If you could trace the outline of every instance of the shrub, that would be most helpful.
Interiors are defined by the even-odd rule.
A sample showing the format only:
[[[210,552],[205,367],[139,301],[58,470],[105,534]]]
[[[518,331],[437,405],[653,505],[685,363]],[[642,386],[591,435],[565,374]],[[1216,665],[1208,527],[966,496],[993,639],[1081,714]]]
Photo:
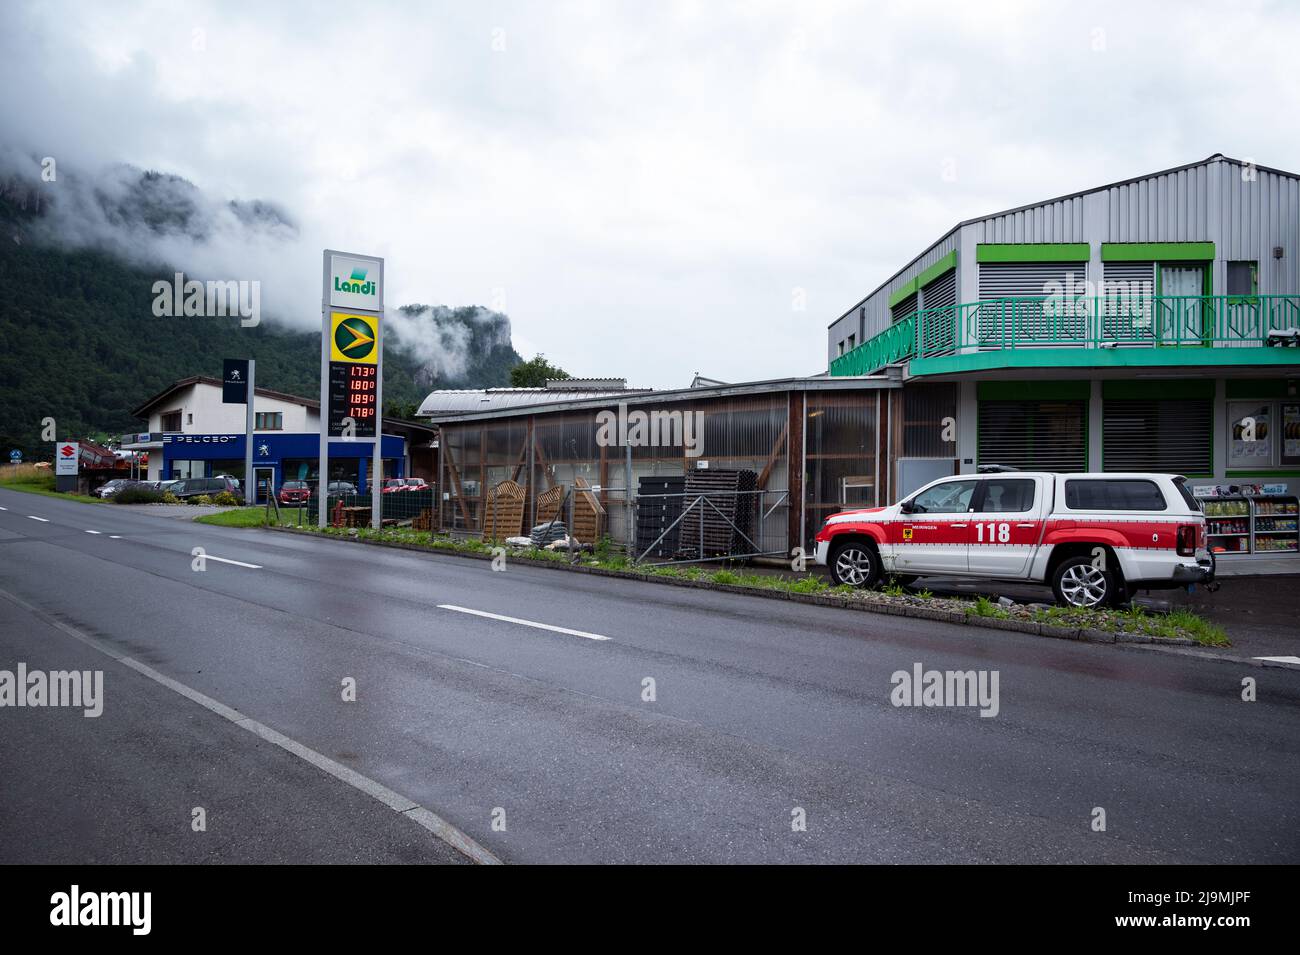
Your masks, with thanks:
[[[176,495],[169,491],[167,491],[162,493],[162,503],[171,504],[175,504],[180,503],[180,499],[176,497]]]
[[[193,505],[212,505],[213,501],[212,498],[205,494],[192,497],[186,499],[186,503]]]
[[[163,502],[164,496],[162,492],[153,488],[141,487],[128,487],[113,496],[112,501],[117,504],[150,504]]]
[[[218,493],[212,499],[212,503],[221,506],[237,506],[242,503],[238,497],[231,491],[226,490]]]

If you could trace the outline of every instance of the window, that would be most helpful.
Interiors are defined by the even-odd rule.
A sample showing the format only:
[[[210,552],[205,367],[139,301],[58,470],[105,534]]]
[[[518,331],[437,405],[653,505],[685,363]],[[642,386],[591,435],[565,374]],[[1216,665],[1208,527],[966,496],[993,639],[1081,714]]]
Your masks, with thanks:
[[[1229,419],[1228,436],[1229,442],[1228,467],[1234,470],[1274,466],[1273,414],[1274,407],[1272,402],[1229,402],[1228,407]]]
[[[160,427],[163,432],[180,432],[182,429],[182,413],[179,409],[175,411],[168,412],[160,414]]]
[[[940,483],[925,490],[914,497],[911,502],[913,513],[967,513],[977,482],[973,480]]]
[[[996,478],[983,480],[984,490],[984,499],[977,509],[984,513],[1022,513],[1032,510],[1034,505],[1036,481],[1029,479]]]
[[[842,357],[845,352],[845,343],[843,340],[838,343],[838,355]]]
[[[856,345],[856,334],[851,334],[847,340],[847,349],[852,350]]]
[[[1226,283],[1226,294],[1232,296],[1254,296],[1257,292],[1257,263],[1253,261],[1227,262]]]
[[[257,412],[255,415],[255,430],[261,431],[268,430],[283,430],[283,412]]]
[[[1092,510],[1107,511],[1140,510],[1162,511],[1166,509],[1166,503],[1162,492],[1155,482],[1141,479],[1072,479],[1065,482],[1066,507],[1073,510]]]
[[[187,423],[193,425],[193,414],[191,413],[186,414]]]

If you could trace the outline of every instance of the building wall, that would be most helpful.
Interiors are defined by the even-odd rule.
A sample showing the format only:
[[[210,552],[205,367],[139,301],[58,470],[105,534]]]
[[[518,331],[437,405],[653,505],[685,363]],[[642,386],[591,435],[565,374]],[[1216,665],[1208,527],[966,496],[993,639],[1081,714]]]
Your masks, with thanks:
[[[244,432],[245,423],[245,405],[222,404],[222,388],[201,382],[181,390],[150,413],[148,431],[162,432],[162,414],[178,410],[182,412],[181,433],[191,434]],[[280,430],[287,433],[320,432],[319,412],[304,405],[284,400],[259,395],[255,397],[254,409],[256,413],[279,412],[283,415],[283,426]]]
[[[1259,294],[1300,294],[1300,179],[1223,160],[1203,164],[967,223],[925,251],[920,258],[835,321],[828,330],[828,360],[833,360],[851,332],[859,344],[888,328],[892,321],[888,303],[891,295],[931,264],[958,249],[958,302],[978,301],[977,247],[986,243],[1089,243],[1092,253],[1082,272],[1094,285],[1102,279],[1101,243],[1209,241],[1215,243],[1215,258],[1211,264],[1214,293],[1224,294],[1228,261],[1257,261]],[[1281,259],[1272,258],[1275,246],[1283,249]]]

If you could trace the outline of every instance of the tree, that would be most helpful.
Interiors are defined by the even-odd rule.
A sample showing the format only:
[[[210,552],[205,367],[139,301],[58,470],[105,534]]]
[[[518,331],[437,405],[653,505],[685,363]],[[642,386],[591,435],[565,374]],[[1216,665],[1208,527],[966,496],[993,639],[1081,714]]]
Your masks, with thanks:
[[[540,353],[533,358],[515,365],[510,372],[510,384],[514,387],[544,387],[547,379],[568,379],[572,376],[560,368],[551,364],[545,359],[544,355]]]
[[[418,409],[418,405],[412,402],[388,402],[385,411],[385,416],[410,421],[414,420]]]

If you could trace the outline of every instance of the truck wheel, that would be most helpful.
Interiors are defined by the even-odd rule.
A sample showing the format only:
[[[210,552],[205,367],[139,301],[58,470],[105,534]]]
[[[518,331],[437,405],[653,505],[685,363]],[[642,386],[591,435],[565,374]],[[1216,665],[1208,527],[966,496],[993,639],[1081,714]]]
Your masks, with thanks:
[[[838,585],[847,585],[855,587],[870,587],[876,584],[880,576],[880,561],[878,553],[873,546],[856,540],[835,545],[832,549],[828,561],[832,580]]]
[[[1100,608],[1108,606],[1118,597],[1120,590],[1113,575],[1096,567],[1091,557],[1081,555],[1065,559],[1057,566],[1052,576],[1052,586],[1057,602],[1064,606],[1091,608]]]

